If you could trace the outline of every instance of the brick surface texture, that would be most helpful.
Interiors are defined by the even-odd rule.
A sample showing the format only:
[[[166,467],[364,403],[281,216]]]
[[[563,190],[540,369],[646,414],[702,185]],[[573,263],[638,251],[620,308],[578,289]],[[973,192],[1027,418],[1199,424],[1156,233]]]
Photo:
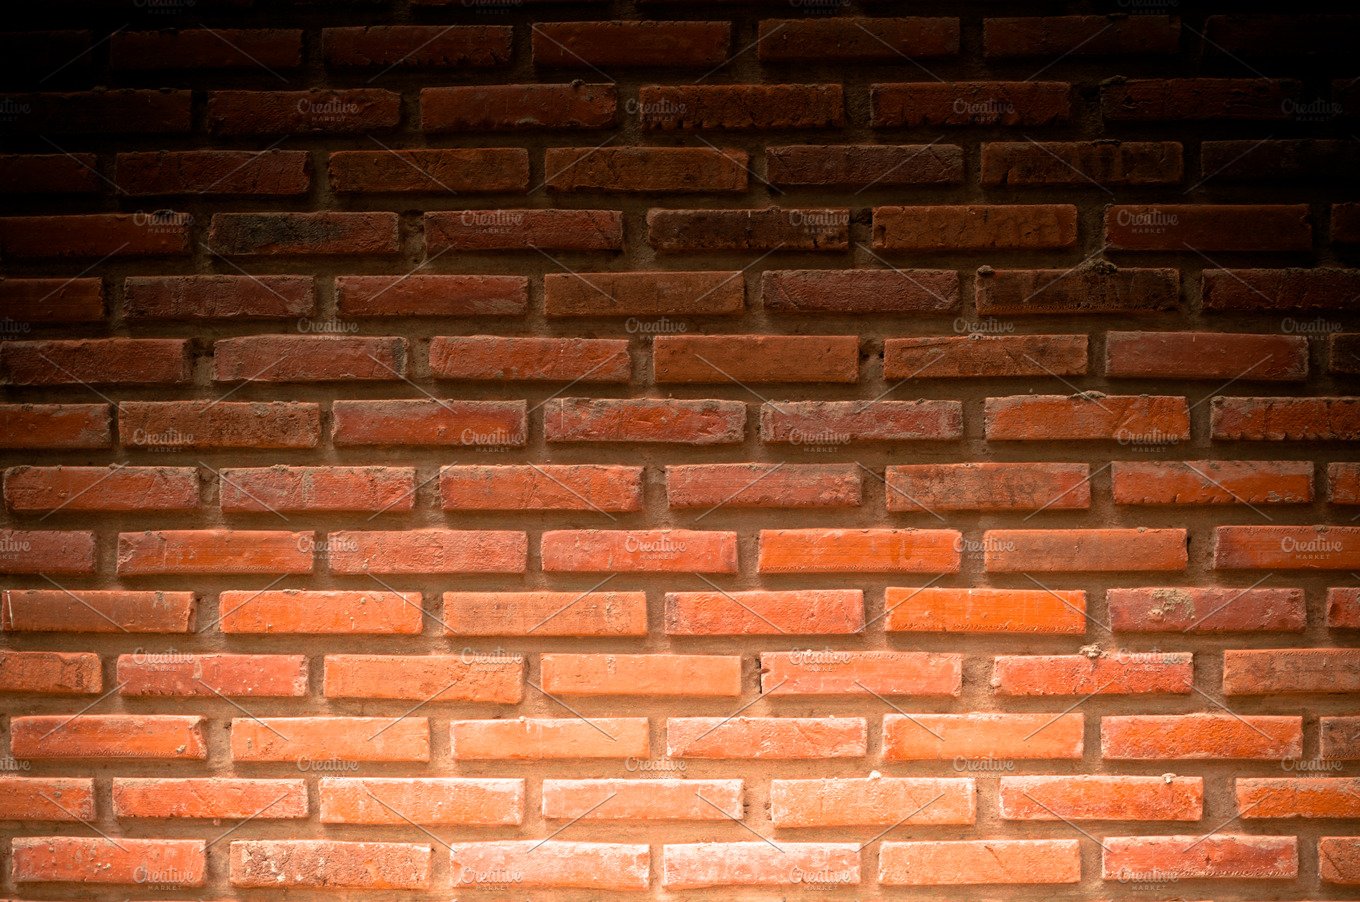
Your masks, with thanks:
[[[755,900],[1340,900],[1360,898],[1360,389],[1360,17],[1340,5],[1239,3],[566,0],[66,0],[7,8],[0,60],[0,900],[110,902]]]

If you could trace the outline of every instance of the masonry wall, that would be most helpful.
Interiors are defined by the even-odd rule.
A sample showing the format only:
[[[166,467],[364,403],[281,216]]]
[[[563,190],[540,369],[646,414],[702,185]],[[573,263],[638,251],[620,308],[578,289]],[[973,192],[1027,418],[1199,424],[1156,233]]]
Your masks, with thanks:
[[[0,348],[1,584],[0,895],[31,900],[488,899],[1360,899],[1360,525],[1360,375],[1357,17],[1250,5],[994,3],[837,4],[424,1],[345,4],[141,0],[11,8],[1,40]]]

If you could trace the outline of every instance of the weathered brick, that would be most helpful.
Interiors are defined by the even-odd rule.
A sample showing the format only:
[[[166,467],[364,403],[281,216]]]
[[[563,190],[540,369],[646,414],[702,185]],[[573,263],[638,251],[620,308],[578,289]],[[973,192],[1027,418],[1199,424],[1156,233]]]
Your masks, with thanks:
[[[1286,252],[1311,250],[1313,238],[1309,207],[1302,204],[1252,205],[1248,204],[1226,205],[1145,204],[1141,205],[1111,205],[1105,212],[1106,245],[1116,250],[1195,252]]]
[[[730,635],[823,635],[860,633],[865,625],[863,594],[862,590],[801,590],[797,591],[678,592],[666,594],[665,626],[666,634],[684,636]]]
[[[749,154],[740,150],[722,150],[700,147],[597,147],[593,148],[546,148],[545,153],[545,184],[550,190],[568,192],[649,193],[710,193],[743,192],[748,188]]]
[[[962,435],[962,410],[960,402],[948,400],[904,401],[873,400],[869,401],[841,401],[765,402],[760,410],[760,429],[762,442],[805,446],[810,450],[828,450],[858,442],[937,441],[958,440]]]
[[[331,189],[340,194],[414,193],[491,193],[524,191],[529,188],[529,152],[522,148],[425,148],[394,150],[352,150],[332,152],[328,158],[328,179]]]
[[[1175,16],[1149,14],[1123,16],[1076,15],[1066,16],[1037,16],[986,18],[983,24],[983,56],[994,59],[1041,57],[1170,55],[1179,49],[1180,23]]]
[[[1015,249],[1058,249],[1074,246],[1077,239],[1077,211],[1075,206],[1061,204],[1004,206],[994,205],[891,207],[875,207],[873,213],[873,242],[875,248],[888,250],[967,251]]]
[[[986,569],[991,572],[1107,572],[1149,570],[1183,570],[1188,566],[1187,530],[1179,528],[1139,528],[1069,529],[1003,529],[987,530],[983,541]]]
[[[885,379],[893,380],[946,378],[1029,377],[1083,375],[1087,372],[1087,335],[1028,335],[1006,336],[974,334],[967,336],[939,336],[885,339],[883,345],[883,374]]]
[[[951,529],[765,529],[760,531],[759,571],[763,573],[954,573],[960,569],[960,533]]]
[[[862,480],[858,468],[848,464],[781,464],[702,464],[667,466],[665,471],[668,506],[673,509],[852,507],[860,504],[862,496]]]
[[[321,33],[322,55],[327,66],[337,68],[378,68],[385,72],[394,68],[447,68],[470,69],[493,67],[506,64],[511,58],[512,27],[507,25],[367,25],[369,26],[324,28]]]
[[[699,445],[731,444],[743,441],[746,424],[746,405],[740,401],[718,400],[677,400],[564,398],[550,401],[545,405],[543,419],[547,441],[554,443],[593,442],[684,443]]]
[[[1121,122],[1172,121],[1183,122],[1210,120],[1235,121],[1263,121],[1289,119],[1289,101],[1296,101],[1302,89],[1298,81],[1258,78],[1183,78],[1113,79],[1101,84],[1101,112],[1107,120]]]
[[[1085,509],[1090,506],[1089,466],[1085,464],[1041,463],[966,463],[962,464],[927,464],[886,467],[885,490],[888,510],[906,512],[957,511],[1048,510]]]
[[[957,145],[830,144],[826,145],[792,145],[766,148],[767,177],[770,184],[784,186],[829,186],[869,188],[876,187],[886,188],[913,185],[957,185],[964,181],[963,149]]]
[[[850,383],[859,381],[859,337],[854,335],[798,336],[766,335],[718,335],[690,336],[656,336],[652,343],[653,372],[656,382],[675,383],[811,383],[815,382]]]
[[[468,465],[441,468],[439,489],[443,510],[565,510],[607,512],[640,510],[642,506],[642,468],[602,465],[529,465],[492,466]]]
[[[536,22],[531,28],[534,66],[588,69],[598,73],[600,67],[697,68],[710,69],[724,65],[730,53],[732,24],[724,21],[650,21],[631,21]]]
[[[1102,755],[1109,760],[1211,760],[1250,759],[1261,760],[1298,758],[1302,752],[1302,722],[1300,717],[1202,713],[1204,714],[1106,716],[1101,719]]]
[[[392,91],[369,88],[286,91],[215,90],[207,93],[206,124],[211,134],[224,137],[283,135],[317,135],[360,134],[391,129],[398,125],[401,118],[400,95]]]
[[[870,89],[871,125],[877,128],[898,127],[991,125],[995,126],[1041,126],[1066,122],[1070,114],[1071,85],[1064,82],[1038,81],[1014,82],[986,81],[960,82],[923,81],[873,84]]]
[[[1087,142],[1003,142],[983,144],[981,178],[982,184],[990,186],[1142,186],[1179,184],[1183,176],[1183,154],[1180,142],[1122,142],[1091,141]]]
[[[460,210],[425,213],[424,224],[427,250],[436,253],[449,251],[508,251],[512,250],[563,251],[618,251],[623,247],[622,215],[618,211],[562,209],[506,209],[502,210]]]
[[[1112,465],[1113,496],[1117,504],[1166,505],[1244,504],[1249,505],[1304,503],[1312,500],[1313,464],[1306,462],[1247,461],[1222,461],[1207,460],[1166,462],[1115,461]]]
[[[1107,601],[1111,626],[1118,632],[1208,634],[1226,632],[1302,632],[1306,619],[1304,593],[1298,589],[1262,588],[1166,587],[1162,588],[1116,588],[1108,590]]]
[[[461,636],[540,636],[545,637],[642,636],[647,634],[647,607],[645,594],[640,592],[595,591],[546,592],[446,592],[443,596],[443,621],[445,634]]]
[[[862,758],[867,752],[867,728],[864,718],[806,717],[739,717],[730,718],[706,717],[670,717],[666,723],[667,755],[677,758],[771,760]]]
[[[960,287],[958,274],[950,270],[840,269],[769,271],[762,274],[761,287],[762,304],[767,311],[792,314],[920,313],[939,313],[957,310],[960,305]]]
[[[744,283],[738,271],[710,271],[702,272],[554,273],[544,276],[544,302],[548,317],[615,316],[658,316],[719,315],[740,313],[744,306]]]
[[[199,492],[197,470],[187,467],[147,467],[127,466],[99,467],[41,467],[21,466],[6,470],[4,476],[4,495],[6,504],[11,510],[32,512],[47,511],[191,511],[199,508]]]
[[[824,64],[828,62],[897,62],[902,59],[949,57],[958,54],[960,46],[960,23],[956,17],[837,17],[818,19],[769,19],[760,21],[757,49],[759,60],[772,63],[805,62]]]
[[[1067,270],[994,270],[987,266],[978,271],[976,282],[976,301],[979,314],[998,315],[1116,313],[1144,314],[1174,309],[1180,304],[1180,271],[1175,269],[1123,269],[1102,261],[1093,265],[1086,264]]]
[[[421,129],[428,133],[445,133],[547,129],[596,129],[611,126],[616,122],[617,88],[612,84],[592,84],[573,82],[569,84],[511,84],[428,87],[420,91]]]
[[[638,92],[638,117],[643,128],[650,130],[705,130],[709,129],[776,130],[839,127],[845,124],[844,88],[839,84],[733,84],[729,85],[643,85]]]
[[[1077,884],[1081,878],[1081,849],[1077,839],[1036,840],[992,840],[885,842],[880,846],[879,882],[886,886],[940,886],[1040,884]]]

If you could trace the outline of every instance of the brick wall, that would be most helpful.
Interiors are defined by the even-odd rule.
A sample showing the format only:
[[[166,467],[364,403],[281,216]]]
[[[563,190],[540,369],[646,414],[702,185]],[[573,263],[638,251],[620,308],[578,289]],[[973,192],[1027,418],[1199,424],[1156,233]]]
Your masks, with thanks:
[[[992,4],[856,5],[401,0],[367,5],[123,0],[7,9],[0,121],[3,508],[0,679],[0,894],[27,899],[766,899],[1360,899],[1360,455],[1360,352],[1358,19],[1152,4]]]

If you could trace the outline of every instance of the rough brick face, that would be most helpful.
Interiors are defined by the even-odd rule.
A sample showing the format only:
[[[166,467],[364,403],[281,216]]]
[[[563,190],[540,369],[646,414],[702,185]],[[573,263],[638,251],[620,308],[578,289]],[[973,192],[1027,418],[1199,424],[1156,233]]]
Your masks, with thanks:
[[[12,3],[0,57],[0,584],[0,900],[534,902],[743,900],[1316,900],[1355,897],[1360,886],[1360,389],[1360,201],[1357,197],[1360,14],[1309,0],[1285,10],[1225,0],[1009,3],[367,0],[363,4],[234,0]]]

